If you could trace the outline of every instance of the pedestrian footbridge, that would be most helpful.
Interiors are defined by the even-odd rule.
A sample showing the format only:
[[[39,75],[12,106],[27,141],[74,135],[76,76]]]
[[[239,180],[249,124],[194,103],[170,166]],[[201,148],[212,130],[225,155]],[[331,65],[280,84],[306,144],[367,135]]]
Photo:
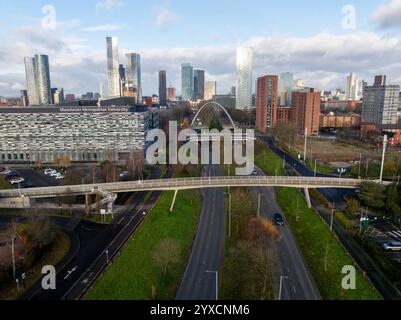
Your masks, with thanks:
[[[284,187],[301,188],[305,190],[305,194],[309,204],[309,196],[308,189],[325,188],[343,188],[352,189],[356,188],[364,180],[314,177],[295,177],[279,176],[275,177],[255,176],[237,176],[233,177],[209,177],[189,178],[146,180],[110,183],[76,185],[19,189],[4,190],[0,190],[0,207],[7,208],[25,208],[30,206],[30,199],[58,197],[77,195],[99,195],[103,198],[102,204],[107,203],[110,211],[115,198],[115,194],[126,192],[157,191],[166,191],[170,190],[175,191],[174,199],[179,190],[234,187]]]

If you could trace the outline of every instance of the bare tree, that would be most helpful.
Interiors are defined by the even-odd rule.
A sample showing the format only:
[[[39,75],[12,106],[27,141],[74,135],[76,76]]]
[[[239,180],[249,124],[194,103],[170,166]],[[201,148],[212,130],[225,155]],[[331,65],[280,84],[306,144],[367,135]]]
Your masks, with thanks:
[[[180,254],[180,248],[178,244],[173,240],[169,238],[164,238],[158,243],[153,252],[153,259],[157,265],[161,267],[162,271],[162,274],[166,274],[170,265],[178,262]]]
[[[7,239],[7,243],[10,248],[11,252],[11,260],[13,277],[15,280],[16,274],[16,263],[15,252],[16,244],[18,236],[18,230],[19,224],[15,221],[14,221],[9,224],[7,229],[6,232]]]

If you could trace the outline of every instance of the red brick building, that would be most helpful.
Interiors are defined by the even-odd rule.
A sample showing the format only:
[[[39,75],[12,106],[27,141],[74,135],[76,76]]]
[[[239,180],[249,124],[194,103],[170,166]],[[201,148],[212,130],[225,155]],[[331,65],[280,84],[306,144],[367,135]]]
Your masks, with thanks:
[[[306,127],[308,135],[318,135],[319,133],[320,110],[321,102],[321,93],[316,91],[312,88],[302,91],[292,92],[292,100],[291,121],[295,122],[298,127],[301,134],[304,134]]]
[[[370,133],[374,132],[381,136],[387,135],[388,137],[388,143],[391,145],[395,145],[400,146],[401,144],[401,126],[399,125],[378,125],[370,123],[362,123],[361,128],[361,134],[363,137],[367,137]],[[381,138],[376,142],[381,143],[382,139],[382,138],[378,137]]]
[[[283,124],[287,124],[290,122],[291,108],[292,107],[280,107],[278,108],[277,109],[277,123],[278,125]]]
[[[265,133],[267,129],[277,127],[278,111],[277,113],[278,105],[278,76],[274,75],[267,75],[257,79],[256,107],[256,128]]]

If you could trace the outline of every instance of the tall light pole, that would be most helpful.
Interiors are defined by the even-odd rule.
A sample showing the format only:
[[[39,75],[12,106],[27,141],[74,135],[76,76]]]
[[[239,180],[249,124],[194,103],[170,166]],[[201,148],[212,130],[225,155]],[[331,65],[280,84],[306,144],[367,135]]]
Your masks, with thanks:
[[[305,127],[305,135],[304,150],[304,161],[306,164],[306,160],[307,144],[307,139],[308,129],[309,128]]]
[[[383,148],[382,161],[381,168],[380,179],[381,183],[383,181],[383,177],[384,165],[386,149],[388,141],[388,139],[387,135],[385,135],[383,141]]]
[[[280,281],[279,292],[279,296],[278,300],[282,300],[282,290],[283,280],[285,279],[289,279],[289,277],[287,276],[280,276]]]
[[[215,284],[216,288],[215,292],[216,302],[218,299],[218,281],[219,283],[218,278],[218,271],[211,271],[207,270],[206,273],[211,273],[215,274]]]
[[[228,229],[229,239],[231,236],[231,212],[232,208],[231,201],[231,194],[232,193],[228,192],[229,202],[229,224]]]
[[[334,215],[335,210],[333,206],[331,214],[330,230],[331,231],[333,231],[333,227]]]
[[[314,177],[316,177],[317,171],[317,159],[315,159],[314,172]]]

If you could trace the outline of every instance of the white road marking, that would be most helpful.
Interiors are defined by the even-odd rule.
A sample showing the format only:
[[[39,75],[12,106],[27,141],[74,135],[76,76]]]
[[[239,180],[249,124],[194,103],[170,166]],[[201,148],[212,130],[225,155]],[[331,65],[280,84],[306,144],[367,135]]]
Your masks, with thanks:
[[[67,271],[67,274],[64,278],[65,281],[75,270],[76,272],[76,270],[78,266],[76,266],[71,270]]]

